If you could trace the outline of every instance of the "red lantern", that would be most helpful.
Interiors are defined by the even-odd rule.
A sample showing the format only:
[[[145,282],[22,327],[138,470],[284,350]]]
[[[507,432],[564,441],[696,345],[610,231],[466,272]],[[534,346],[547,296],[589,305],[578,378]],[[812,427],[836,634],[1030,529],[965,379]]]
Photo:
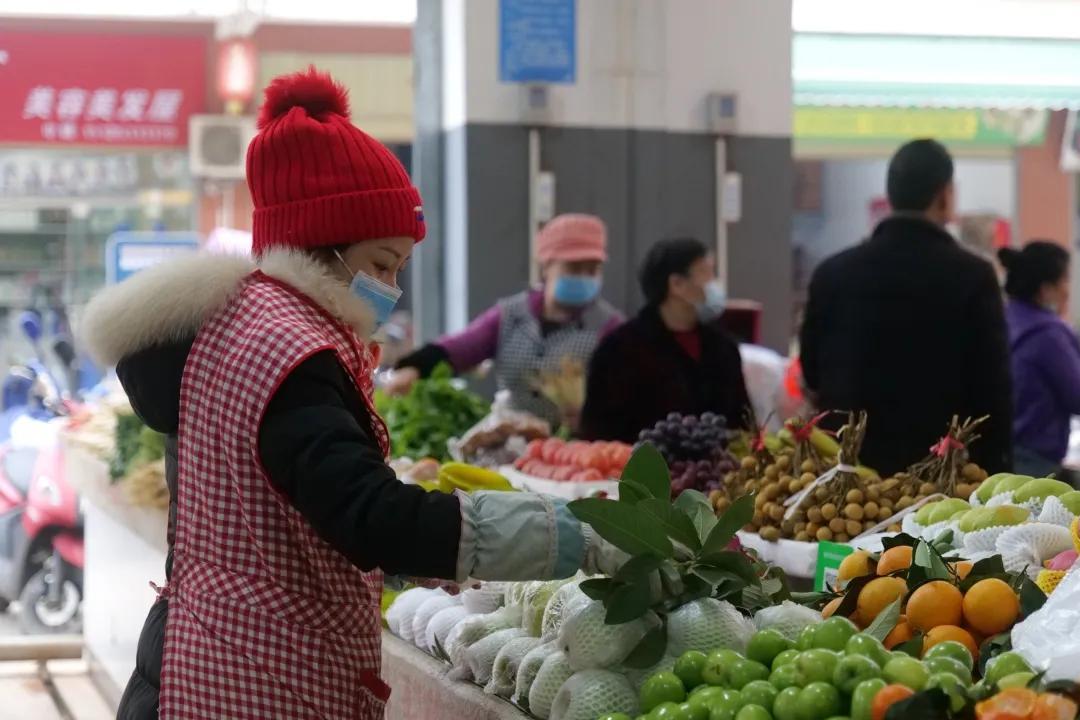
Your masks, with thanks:
[[[254,94],[256,78],[256,50],[251,40],[246,38],[234,38],[220,42],[219,47],[217,69],[217,88],[219,96],[226,104],[244,106],[250,101]]]

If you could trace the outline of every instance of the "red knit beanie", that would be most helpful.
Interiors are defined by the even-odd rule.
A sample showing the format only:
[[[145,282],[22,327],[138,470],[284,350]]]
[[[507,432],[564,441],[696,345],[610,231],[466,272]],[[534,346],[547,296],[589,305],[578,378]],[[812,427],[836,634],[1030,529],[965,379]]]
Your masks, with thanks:
[[[259,132],[253,140],[247,153],[247,178],[255,209],[253,221],[253,254],[257,257],[274,248],[306,249],[354,243],[362,240],[407,236],[419,242],[426,234],[420,196],[399,160],[383,145],[350,123],[346,90],[329,76],[310,67],[307,71],[278,77],[269,84],[258,120]]]

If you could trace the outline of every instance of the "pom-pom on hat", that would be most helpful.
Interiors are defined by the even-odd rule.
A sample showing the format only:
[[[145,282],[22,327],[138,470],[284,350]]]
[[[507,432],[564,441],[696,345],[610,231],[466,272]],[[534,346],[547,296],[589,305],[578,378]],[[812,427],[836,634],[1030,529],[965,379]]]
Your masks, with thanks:
[[[268,85],[258,120],[259,131],[249,147],[247,157],[247,179],[255,210],[253,220],[253,252],[257,257],[274,248],[307,249],[355,243],[363,240],[407,236],[419,242],[426,233],[420,196],[400,162],[385,146],[350,123],[347,91],[326,74],[311,67],[305,71],[276,78]]]

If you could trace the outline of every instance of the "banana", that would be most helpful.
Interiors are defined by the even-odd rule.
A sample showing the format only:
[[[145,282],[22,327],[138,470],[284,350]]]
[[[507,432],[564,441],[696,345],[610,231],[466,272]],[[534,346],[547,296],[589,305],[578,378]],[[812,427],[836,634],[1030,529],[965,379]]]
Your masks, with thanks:
[[[458,489],[468,492],[479,490],[513,491],[511,484],[500,474],[491,470],[462,463],[451,462],[441,466],[439,473],[439,490],[448,494]]]

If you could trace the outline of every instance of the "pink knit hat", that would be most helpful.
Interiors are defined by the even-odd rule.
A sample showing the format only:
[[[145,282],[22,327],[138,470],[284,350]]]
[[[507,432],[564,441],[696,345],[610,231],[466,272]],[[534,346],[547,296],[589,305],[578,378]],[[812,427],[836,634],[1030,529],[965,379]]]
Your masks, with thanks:
[[[564,214],[556,217],[543,226],[537,236],[536,249],[537,259],[542,262],[553,260],[570,261],[607,261],[606,251],[607,237],[606,227],[602,220],[595,216],[586,214]]]

